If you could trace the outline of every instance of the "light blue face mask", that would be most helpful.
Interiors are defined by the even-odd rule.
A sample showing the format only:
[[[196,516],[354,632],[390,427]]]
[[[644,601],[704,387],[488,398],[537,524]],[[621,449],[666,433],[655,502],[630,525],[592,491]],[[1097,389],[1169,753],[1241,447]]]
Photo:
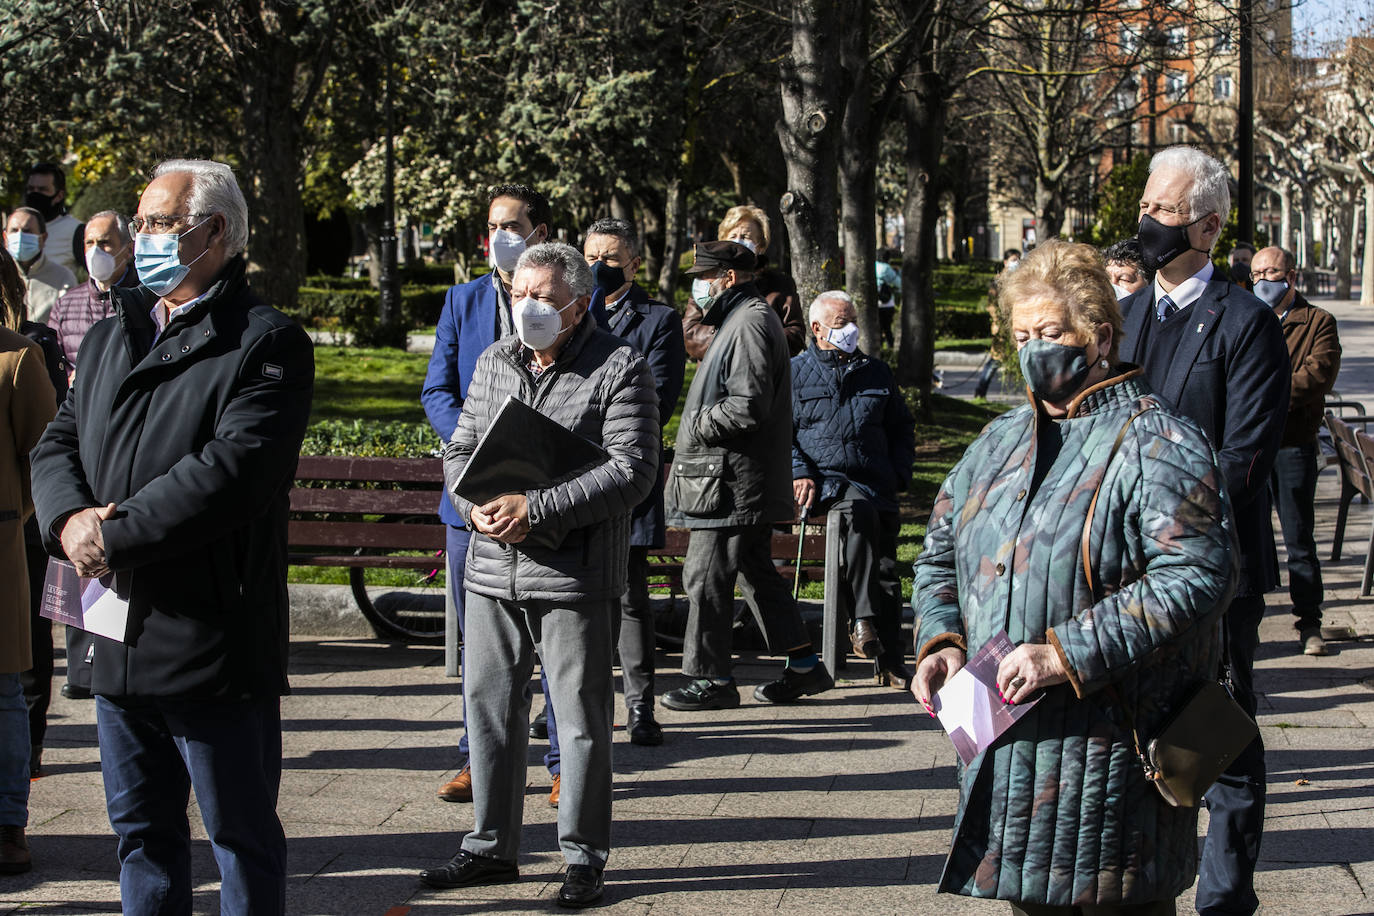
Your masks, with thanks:
[[[208,218],[201,223],[182,233],[168,233],[164,234],[138,233],[135,240],[135,266],[141,283],[161,298],[169,294],[182,283],[189,272],[191,266],[208,252],[208,248],[187,265],[180,264],[179,245],[182,238],[209,222]]]
[[[712,281],[698,278],[693,280],[692,289],[691,294],[694,302],[704,311],[714,296],[711,292]]]
[[[9,253],[19,262],[25,262],[35,260],[41,251],[41,236],[36,234],[21,231],[13,232],[8,233],[6,246]]]

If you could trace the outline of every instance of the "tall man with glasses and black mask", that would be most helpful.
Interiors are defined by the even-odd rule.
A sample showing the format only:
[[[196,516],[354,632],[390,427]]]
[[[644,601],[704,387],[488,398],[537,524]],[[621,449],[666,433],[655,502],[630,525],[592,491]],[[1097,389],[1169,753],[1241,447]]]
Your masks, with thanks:
[[[1142,366],[1153,391],[1202,427],[1218,454],[1219,464],[1235,515],[1241,558],[1241,577],[1236,596],[1224,616],[1225,670],[1236,699],[1253,718],[1256,706],[1251,673],[1266,593],[1277,585],[1277,558],[1271,523],[1270,476],[1280,445],[1289,403],[1289,358],[1277,316],[1266,304],[1215,270],[1209,256],[1230,210],[1229,173],[1220,162],[1191,147],[1171,147],[1155,155],[1141,200],[1138,238],[1145,269],[1155,271],[1154,283],[1121,302],[1125,321],[1121,359]],[[1211,820],[1200,868],[1196,907],[1201,914],[1250,914],[1258,905],[1252,881],[1262,832],[1265,798],[1265,767],[1262,741],[1258,736],[1205,795]]]
[[[113,288],[116,315],[98,322],[87,335],[76,383],[31,455],[34,504],[48,551],[70,560],[83,577],[101,577],[128,610],[124,639],[96,637],[92,681],[108,815],[118,838],[121,897],[126,915],[192,912],[192,845],[186,810],[192,787],[221,875],[220,908],[224,913],[285,913],[286,841],[276,810],[282,759],[280,698],[287,690],[289,611],[286,579],[288,498],[310,412],[314,380],[313,345],[298,324],[254,295],[244,273],[249,211],[229,166],[205,160],[170,160],[156,167],[132,223],[141,289]]]

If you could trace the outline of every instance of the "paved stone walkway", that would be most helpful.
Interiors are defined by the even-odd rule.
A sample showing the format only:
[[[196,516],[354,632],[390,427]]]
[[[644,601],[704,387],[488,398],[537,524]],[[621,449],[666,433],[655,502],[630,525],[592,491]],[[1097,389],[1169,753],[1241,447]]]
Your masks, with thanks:
[[[615,747],[615,834],[605,911],[644,914],[753,914],[773,910],[814,914],[1006,913],[1005,906],[934,895],[956,807],[951,746],[905,694],[871,684],[853,664],[836,690],[806,703],[780,708],[748,703],[737,710],[696,716],[662,710],[668,741],[660,748],[632,747],[618,729]],[[450,914],[554,912],[561,867],[540,744],[531,747],[520,883],[493,889],[439,892],[420,888],[415,873],[449,858],[471,820],[470,806],[442,803],[433,793],[452,773],[458,683],[444,678],[440,649],[390,646],[373,640],[293,639],[293,694],[284,701],[285,763],[280,808],[290,846],[288,910],[293,914]],[[1256,675],[1270,775],[1270,800],[1258,885],[1264,914],[1354,914],[1374,911],[1374,598],[1356,597],[1373,508],[1355,504],[1343,561],[1327,565],[1327,624],[1351,627],[1360,638],[1332,644],[1335,655],[1319,659],[1299,655],[1282,593],[1271,594]],[[44,777],[33,783],[31,833],[36,866],[29,875],[0,878],[0,913],[42,913],[51,916],[119,912],[115,843],[106,821],[91,703],[54,698]],[[1347,355],[1340,390],[1374,405],[1374,317],[1337,303]],[[218,913],[217,872],[193,806],[197,913]],[[1319,495],[1319,545],[1328,551],[1334,515],[1334,472],[1325,473]],[[770,678],[780,663],[748,659],[738,672],[746,685]],[[671,673],[660,680],[660,692],[682,683]],[[679,657],[662,659],[662,671],[675,672]],[[1191,912],[1191,892],[1179,909]]]

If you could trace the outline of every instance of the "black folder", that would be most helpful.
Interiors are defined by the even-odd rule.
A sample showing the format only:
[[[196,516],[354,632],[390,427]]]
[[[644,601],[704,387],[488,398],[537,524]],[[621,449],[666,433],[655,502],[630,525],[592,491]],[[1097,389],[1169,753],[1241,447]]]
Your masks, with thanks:
[[[454,483],[452,490],[475,505],[480,506],[500,495],[542,488],[569,479],[589,467],[605,461],[609,455],[606,451],[586,438],[567,429],[513,396],[508,396],[477,445],[462,473]]]

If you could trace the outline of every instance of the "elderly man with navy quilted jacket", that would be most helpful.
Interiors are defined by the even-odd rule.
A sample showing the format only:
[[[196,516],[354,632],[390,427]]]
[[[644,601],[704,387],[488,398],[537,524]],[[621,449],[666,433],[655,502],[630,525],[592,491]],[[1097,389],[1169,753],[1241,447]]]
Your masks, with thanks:
[[[900,643],[901,588],[896,566],[896,544],[900,526],[897,493],[909,485],[914,455],[914,423],[888,365],[860,350],[856,308],[845,291],[822,292],[811,305],[809,316],[813,345],[791,360],[793,415],[792,460],[795,498],[812,518],[838,508],[842,514],[845,572],[841,594],[855,621],[850,641],[858,655],[876,660],[878,676],[903,689],[911,677],[903,663],[905,652]]]

